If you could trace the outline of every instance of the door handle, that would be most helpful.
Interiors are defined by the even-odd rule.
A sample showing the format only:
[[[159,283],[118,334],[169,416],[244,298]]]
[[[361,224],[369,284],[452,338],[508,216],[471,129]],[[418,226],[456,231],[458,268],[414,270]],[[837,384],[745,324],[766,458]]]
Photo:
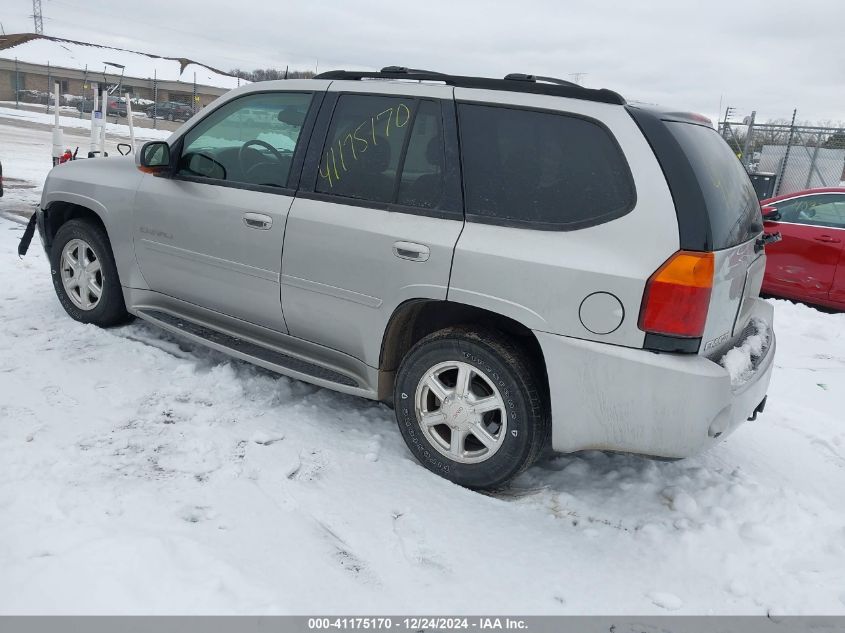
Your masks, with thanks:
[[[430,251],[429,247],[422,244],[404,241],[396,241],[393,246],[393,251],[394,255],[402,259],[413,261],[423,262],[428,260],[430,255]]]
[[[821,242],[828,243],[840,243],[841,240],[837,238],[834,238],[828,235],[822,235],[814,238],[814,240]]]
[[[246,226],[250,228],[262,230],[267,230],[271,228],[273,220],[270,216],[263,214],[251,212],[247,212],[243,214],[243,221]]]

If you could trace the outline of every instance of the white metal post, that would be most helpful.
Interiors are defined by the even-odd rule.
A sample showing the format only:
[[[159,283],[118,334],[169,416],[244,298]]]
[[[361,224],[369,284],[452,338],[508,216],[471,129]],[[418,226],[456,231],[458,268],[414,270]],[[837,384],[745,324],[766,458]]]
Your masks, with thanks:
[[[54,125],[52,137],[52,151],[53,165],[55,166],[58,162],[64,151],[64,147],[63,132],[60,126],[60,115],[58,105],[55,109]],[[60,83],[56,82],[54,85],[54,94],[57,105],[58,103],[60,88]]]
[[[93,98],[91,114],[91,124],[89,148],[89,152],[97,152],[97,145],[99,137],[99,122],[97,118],[98,110],[98,83],[92,83],[93,93]]]
[[[134,156],[135,153],[135,145],[134,124],[133,120],[131,99],[129,93],[125,94],[127,113],[127,118],[129,127],[131,151]]]
[[[108,97],[108,93],[107,88],[104,88],[102,92],[102,97],[101,108],[102,112],[101,123],[100,148],[100,157],[104,157],[105,155],[106,120],[107,119]]]

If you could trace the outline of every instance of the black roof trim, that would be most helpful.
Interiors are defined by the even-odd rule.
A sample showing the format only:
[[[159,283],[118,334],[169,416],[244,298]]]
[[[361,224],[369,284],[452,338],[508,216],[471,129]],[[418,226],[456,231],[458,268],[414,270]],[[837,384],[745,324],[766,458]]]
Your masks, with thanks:
[[[393,66],[389,66],[378,72],[336,70],[328,71],[316,75],[314,79],[342,80],[387,79],[440,82],[457,87],[530,93],[571,98],[626,106],[626,100],[619,94],[610,90],[585,88],[571,82],[552,78],[514,73],[507,76],[503,79],[450,75],[437,72]]]
[[[651,147],[663,171],[674,202],[678,223],[680,248],[684,250],[697,251],[714,251],[712,232],[706,202],[697,176],[682,147],[667,127],[663,118],[664,112],[653,108],[645,108],[628,105],[626,109],[638,126]]]

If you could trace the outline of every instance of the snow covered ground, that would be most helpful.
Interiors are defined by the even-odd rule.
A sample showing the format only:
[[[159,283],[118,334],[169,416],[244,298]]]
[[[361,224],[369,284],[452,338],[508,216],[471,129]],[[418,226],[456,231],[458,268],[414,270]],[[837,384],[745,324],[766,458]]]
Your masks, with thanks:
[[[23,261],[14,254],[23,226],[0,218],[0,613],[364,613],[845,614],[845,316],[776,300],[778,354],[767,411],[702,456],[672,463],[596,452],[549,458],[520,476],[509,491],[488,496],[462,489],[428,472],[411,459],[387,407],[292,381],[184,342],[140,322],[105,331],[71,321],[55,298],[46,259],[37,240]],[[29,150],[24,141],[9,141],[8,126],[0,119],[0,152],[16,146],[13,158],[1,157],[10,171]],[[18,132],[40,144],[38,129]]]
[[[0,123],[13,125],[17,122],[29,122],[49,126],[51,130],[54,123],[54,114],[23,109],[17,109],[0,105]],[[81,117],[69,110],[65,115],[60,112],[60,126],[67,132],[69,128],[73,132],[84,130],[87,139],[91,121],[89,113]],[[148,140],[165,139],[172,135],[170,131],[135,127],[136,138]],[[106,122],[107,138],[117,136],[123,138],[129,138],[129,129],[127,124]],[[0,136],[1,143],[5,136]],[[136,111],[135,116],[140,115]]]
[[[52,137],[51,131],[55,115],[0,106],[0,161],[3,165],[3,174],[5,185],[5,195],[0,200],[0,212],[13,210],[18,211],[35,205],[40,201],[41,187],[51,167]],[[60,123],[63,127],[65,146],[73,150],[79,146],[79,156],[86,156],[89,148],[90,118],[79,118],[60,115]],[[128,125],[107,123],[106,150],[109,155],[118,155],[116,143],[129,141]],[[172,133],[165,130],[141,129],[136,127],[136,143],[138,147],[147,140],[165,139]]]

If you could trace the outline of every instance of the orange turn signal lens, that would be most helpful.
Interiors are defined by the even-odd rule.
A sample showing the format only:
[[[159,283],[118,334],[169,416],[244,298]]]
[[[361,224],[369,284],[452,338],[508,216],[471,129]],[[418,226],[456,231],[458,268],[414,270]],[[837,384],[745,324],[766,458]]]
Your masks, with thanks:
[[[714,256],[712,252],[678,251],[657,270],[647,282],[639,319],[639,326],[642,331],[666,335],[693,338],[702,336],[708,312],[714,273]]]

